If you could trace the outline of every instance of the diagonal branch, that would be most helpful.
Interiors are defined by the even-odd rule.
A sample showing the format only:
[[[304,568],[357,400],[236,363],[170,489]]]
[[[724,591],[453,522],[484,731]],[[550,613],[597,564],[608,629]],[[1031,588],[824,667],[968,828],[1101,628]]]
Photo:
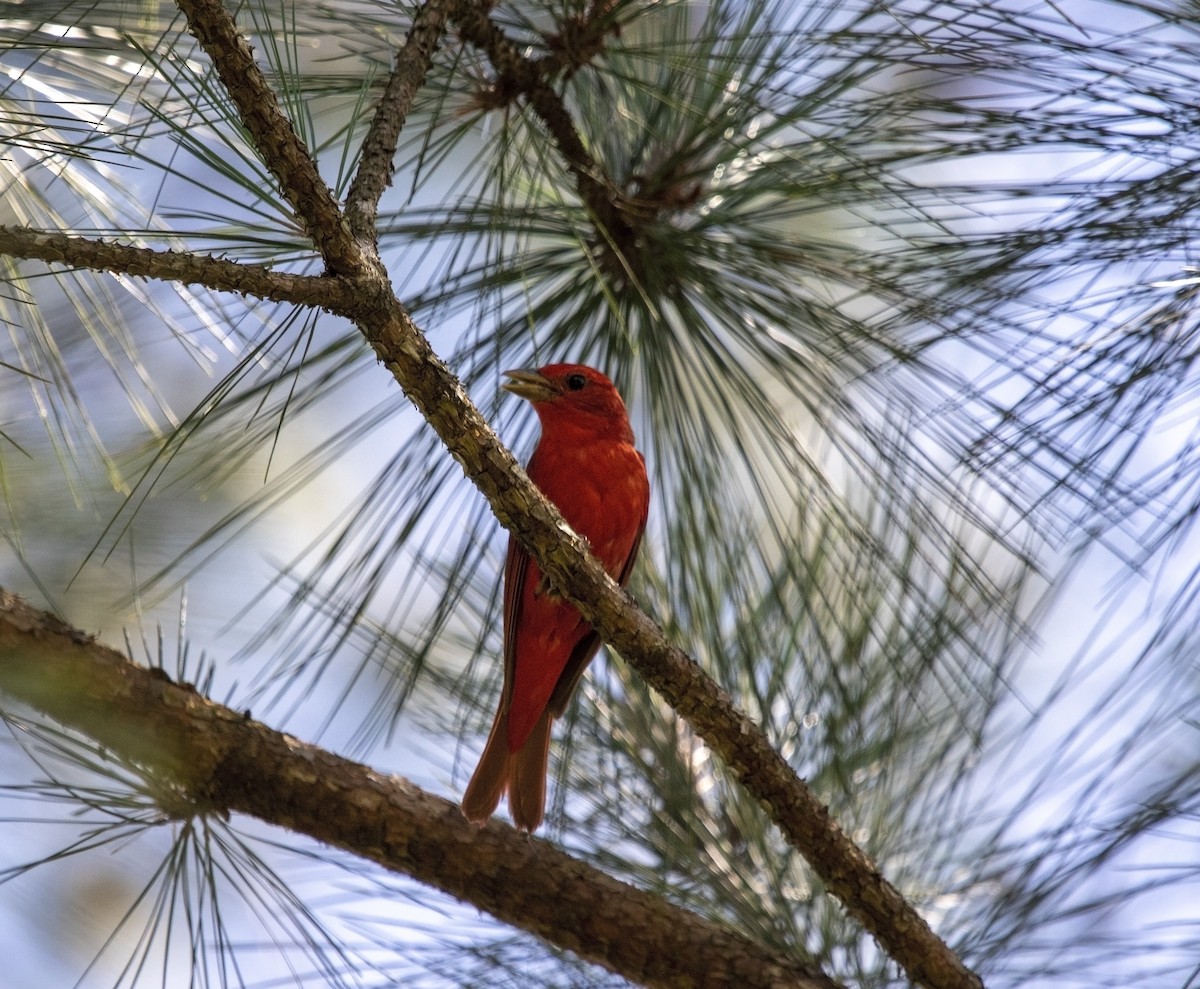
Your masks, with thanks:
[[[339,279],[281,272],[264,265],[244,264],[210,256],[168,250],[162,251],[113,243],[76,235],[0,225],[0,254],[20,259],[31,259],[129,276],[150,278],[252,296],[268,300],[340,311],[351,305],[352,284]]]
[[[396,57],[396,64],[390,76],[362,147],[360,163],[349,189],[345,210],[352,232],[359,238],[374,240],[380,198],[392,179],[397,142],[416,94],[424,81],[445,28],[447,0],[426,0],[418,10],[405,43]]]
[[[77,630],[0,589],[0,689],[182,788],[188,805],[205,807],[209,813],[241,812],[305,834],[428,884],[645,986],[717,985],[840,989],[838,984],[817,970],[578,861],[547,842],[529,838],[496,821],[481,831],[464,821],[456,805],[422,791],[400,778],[381,774],[273,730],[151,670],[139,667]]]
[[[252,47],[238,31],[233,19],[220,0],[178,0],[178,6],[187,18],[189,28],[211,60],[223,85],[233,100],[252,141],[309,236],[319,250],[331,274],[347,275],[358,269],[359,252],[333,194],[320,175],[312,157],[297,136],[260,68],[255,64]]]

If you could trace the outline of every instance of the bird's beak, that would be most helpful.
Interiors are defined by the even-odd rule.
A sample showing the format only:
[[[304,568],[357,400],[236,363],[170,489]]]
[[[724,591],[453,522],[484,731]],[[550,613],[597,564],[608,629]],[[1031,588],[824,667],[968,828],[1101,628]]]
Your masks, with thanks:
[[[509,370],[502,373],[512,380],[502,384],[501,388],[529,401],[534,402],[539,402],[551,400],[559,395],[559,391],[550,380],[536,371],[530,370]]]

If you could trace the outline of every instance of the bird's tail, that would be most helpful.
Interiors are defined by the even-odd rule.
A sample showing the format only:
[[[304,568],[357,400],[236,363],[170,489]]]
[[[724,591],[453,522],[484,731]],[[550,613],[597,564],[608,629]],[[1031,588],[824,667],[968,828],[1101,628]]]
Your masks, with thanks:
[[[512,757],[507,744],[507,713],[501,709],[496,715],[480,761],[464,793],[461,805],[463,814],[471,822],[482,826],[494,812],[508,785]]]
[[[509,773],[509,806],[516,828],[532,833],[543,821],[548,765],[548,755],[550,740],[551,712],[547,706],[532,730],[524,746],[517,752],[512,754]]]
[[[473,823],[481,825],[494,813],[502,796],[508,791],[510,808],[515,825],[522,830],[532,832],[541,824],[544,812],[551,715],[547,708],[536,724],[522,749],[510,753],[507,740],[507,715],[503,711],[497,714],[479,763],[464,793],[461,806],[464,816]]]

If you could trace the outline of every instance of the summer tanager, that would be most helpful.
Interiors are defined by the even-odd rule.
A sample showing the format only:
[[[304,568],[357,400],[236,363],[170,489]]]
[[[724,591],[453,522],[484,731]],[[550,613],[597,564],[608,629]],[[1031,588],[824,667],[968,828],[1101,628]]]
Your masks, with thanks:
[[[575,607],[546,586],[537,563],[510,537],[504,576],[504,683],[499,705],[481,760],[463,796],[462,809],[468,820],[481,824],[494,812],[506,790],[513,819],[518,828],[532,833],[543,820],[551,721],[564,712],[571,695],[601,643]],[[509,371],[503,388],[531,402],[541,424],[541,437],[527,468],[530,479],[555,504],[571,527],[589,542],[591,551],[615,580],[626,583],[636,557],[648,515],[649,489],[643,456],[637,451],[624,403],[610,380],[598,371],[582,365],[556,364],[533,371]]]

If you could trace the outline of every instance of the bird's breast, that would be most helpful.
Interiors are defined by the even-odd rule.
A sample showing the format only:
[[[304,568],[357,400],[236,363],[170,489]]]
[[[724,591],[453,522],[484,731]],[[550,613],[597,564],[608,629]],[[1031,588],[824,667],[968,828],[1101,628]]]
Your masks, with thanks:
[[[547,448],[544,443],[540,445],[528,468],[531,479],[558,508],[572,528],[589,542],[593,553],[609,571],[622,566],[645,517],[649,499],[649,491],[643,458],[631,444],[624,442],[597,442]]]

